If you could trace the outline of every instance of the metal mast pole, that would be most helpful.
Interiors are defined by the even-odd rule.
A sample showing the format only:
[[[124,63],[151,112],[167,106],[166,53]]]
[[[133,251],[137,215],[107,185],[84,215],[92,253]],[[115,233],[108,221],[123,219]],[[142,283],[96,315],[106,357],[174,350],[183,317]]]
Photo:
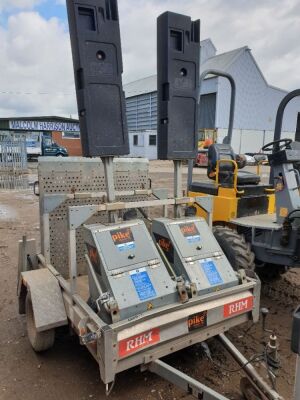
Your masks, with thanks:
[[[108,157],[103,157],[101,158],[104,166],[104,170],[105,176],[107,195],[107,199],[109,203],[115,202],[116,198],[115,194],[114,177],[114,170],[113,163],[114,157],[112,156],[106,156]],[[109,214],[109,222],[117,222],[118,216],[116,211],[110,211]]]
[[[174,198],[176,199],[180,197],[182,197],[182,160],[174,160]],[[180,218],[181,216],[181,208],[179,205],[175,204],[174,209],[174,214],[175,218]]]

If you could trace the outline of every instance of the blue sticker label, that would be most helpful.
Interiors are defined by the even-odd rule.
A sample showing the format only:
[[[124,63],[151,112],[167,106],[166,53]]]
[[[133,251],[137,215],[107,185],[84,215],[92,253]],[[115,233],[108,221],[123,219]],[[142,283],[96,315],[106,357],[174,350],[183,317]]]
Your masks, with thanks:
[[[186,237],[186,240],[189,242],[187,243],[192,243],[199,242],[200,240],[200,235],[194,235],[196,236],[192,236]]]
[[[131,271],[130,274],[132,280],[139,298],[141,301],[156,297],[156,292],[153,286],[149,276],[146,270],[144,268],[135,271]]]
[[[218,285],[223,283],[223,281],[216,267],[214,262],[211,260],[204,260],[199,262],[211,286],[213,286]]]
[[[129,243],[125,243],[117,245],[118,250],[122,252],[128,250],[135,249],[136,245],[135,246],[135,242],[127,242]]]

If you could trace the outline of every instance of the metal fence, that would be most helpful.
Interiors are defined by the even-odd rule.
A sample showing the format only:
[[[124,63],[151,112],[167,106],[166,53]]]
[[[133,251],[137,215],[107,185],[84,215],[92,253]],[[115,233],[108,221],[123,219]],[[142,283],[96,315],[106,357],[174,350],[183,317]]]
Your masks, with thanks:
[[[233,129],[233,133],[232,140],[231,144],[236,154],[255,153],[260,152],[262,147],[266,144],[274,140],[274,131],[268,130],[261,130],[239,129]],[[222,143],[223,139],[227,134],[227,129],[217,128],[217,139],[218,143]],[[283,131],[281,137],[284,138],[289,138],[295,141],[295,132]]]
[[[10,136],[0,135],[0,189],[27,189],[29,185],[28,182],[28,172],[27,159],[26,144],[25,137],[19,136]]]

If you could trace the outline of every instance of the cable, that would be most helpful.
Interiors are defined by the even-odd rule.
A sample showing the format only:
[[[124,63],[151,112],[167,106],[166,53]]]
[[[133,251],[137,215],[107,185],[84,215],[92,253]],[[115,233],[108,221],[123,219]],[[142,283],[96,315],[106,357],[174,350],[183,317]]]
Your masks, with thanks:
[[[238,368],[233,370],[227,368],[214,361],[211,355],[211,353],[208,346],[206,342],[201,342],[201,346],[205,354],[210,361],[218,368],[230,373],[234,373],[238,372],[242,370],[249,364],[265,360],[265,352],[266,350],[262,353],[254,355],[244,364]]]
[[[274,390],[277,391],[276,384],[276,380],[277,376],[275,372],[275,370],[277,370],[280,368],[281,364],[279,359],[277,360],[272,357],[270,353],[268,353],[268,347],[266,344],[265,349],[265,362],[269,378],[270,381]]]
[[[272,357],[268,352],[268,346],[266,345],[264,349],[263,353],[257,354],[252,356],[246,363],[242,365],[238,368],[233,370],[225,367],[214,361],[211,355],[208,345],[204,342],[202,342],[201,345],[202,349],[203,349],[205,354],[210,361],[217,367],[229,373],[236,373],[244,369],[247,365],[258,362],[263,361],[265,362],[269,373],[272,372],[271,368],[274,369],[279,369],[281,365],[280,360],[277,360]]]
[[[236,373],[244,369],[247,365],[265,360],[265,357],[263,353],[255,356],[252,356],[247,362],[240,367],[236,369],[232,370],[220,365],[220,364],[211,359],[211,362],[217,367],[229,373]]]
[[[257,325],[253,322],[252,323],[250,326],[251,327],[249,327],[243,331],[242,337],[244,337],[249,334],[250,330]]]
[[[268,346],[265,346],[265,354],[266,364],[270,367],[274,369],[279,369],[281,365],[281,363],[279,359],[275,359],[269,352],[268,354]]]

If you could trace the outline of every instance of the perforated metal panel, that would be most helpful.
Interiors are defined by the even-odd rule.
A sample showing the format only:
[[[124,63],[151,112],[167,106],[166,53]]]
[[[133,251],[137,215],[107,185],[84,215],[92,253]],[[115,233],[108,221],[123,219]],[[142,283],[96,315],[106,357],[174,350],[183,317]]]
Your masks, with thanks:
[[[50,157],[45,157],[40,159],[38,171],[39,181],[41,224],[42,225],[42,216],[47,200],[44,195],[105,192],[106,188],[103,164],[100,159],[89,159],[78,157],[70,157],[66,159],[54,159]],[[90,197],[82,199],[70,199],[66,200],[53,211],[49,215],[50,247],[50,263],[66,278],[68,278],[68,246],[67,223],[67,214],[68,206],[73,206],[99,204],[103,202],[103,198],[93,198]],[[116,191],[124,191],[142,189],[148,188],[148,161],[143,159],[126,159],[120,158],[115,160],[114,165],[115,187]],[[81,226],[76,232],[76,242],[77,268],[80,275],[85,274],[85,262],[84,257],[85,249],[83,239],[83,230]],[[106,213],[100,213],[85,222],[91,224],[107,222],[107,217]],[[145,199],[145,196],[119,196],[118,199],[129,201]],[[41,227],[41,235],[43,235],[43,225]],[[41,243],[45,242],[41,237]]]

